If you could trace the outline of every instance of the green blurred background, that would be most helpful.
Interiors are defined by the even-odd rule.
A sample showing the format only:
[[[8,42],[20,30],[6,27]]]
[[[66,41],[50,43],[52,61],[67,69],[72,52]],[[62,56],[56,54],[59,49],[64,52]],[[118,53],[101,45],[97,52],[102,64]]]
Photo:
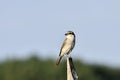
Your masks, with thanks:
[[[66,62],[64,59],[59,66],[56,66],[55,64],[55,60],[51,59],[42,59],[35,56],[32,56],[28,58],[23,60],[15,59],[7,60],[3,62],[0,63],[0,80],[66,80]],[[106,66],[100,65],[92,65],[84,63],[79,60],[73,59],[74,65],[76,69],[76,71],[79,77],[79,80],[120,80],[120,69],[118,68],[114,68]]]

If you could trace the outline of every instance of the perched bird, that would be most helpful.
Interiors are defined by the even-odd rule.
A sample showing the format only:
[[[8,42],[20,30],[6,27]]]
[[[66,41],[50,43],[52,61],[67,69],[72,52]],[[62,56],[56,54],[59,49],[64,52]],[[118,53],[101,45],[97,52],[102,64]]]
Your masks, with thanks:
[[[65,33],[66,39],[64,41],[60,50],[59,56],[56,62],[56,64],[57,66],[60,62],[63,56],[66,55],[70,54],[70,53],[74,47],[75,45],[75,36],[74,32],[70,31],[69,31]]]

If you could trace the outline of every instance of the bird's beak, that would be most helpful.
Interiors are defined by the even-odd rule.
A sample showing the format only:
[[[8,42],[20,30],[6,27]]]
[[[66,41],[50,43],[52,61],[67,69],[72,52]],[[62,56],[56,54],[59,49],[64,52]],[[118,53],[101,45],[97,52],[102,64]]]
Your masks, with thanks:
[[[65,33],[66,36],[68,33]]]

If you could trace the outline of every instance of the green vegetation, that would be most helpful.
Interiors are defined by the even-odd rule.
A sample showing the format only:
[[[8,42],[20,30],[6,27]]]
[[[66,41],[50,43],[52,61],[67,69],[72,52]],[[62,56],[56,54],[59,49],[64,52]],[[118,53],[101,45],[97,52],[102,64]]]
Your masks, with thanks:
[[[63,60],[59,66],[57,66],[55,65],[55,61],[50,59],[46,60],[43,60],[36,57],[31,57],[31,58],[24,60],[8,60],[4,62],[3,61],[0,65],[0,80],[66,80],[66,62],[63,62]],[[74,61],[74,65],[76,69],[76,71],[79,77],[79,80],[120,80],[120,69],[115,69],[107,67],[102,66],[90,65],[84,64],[79,61],[75,60]]]

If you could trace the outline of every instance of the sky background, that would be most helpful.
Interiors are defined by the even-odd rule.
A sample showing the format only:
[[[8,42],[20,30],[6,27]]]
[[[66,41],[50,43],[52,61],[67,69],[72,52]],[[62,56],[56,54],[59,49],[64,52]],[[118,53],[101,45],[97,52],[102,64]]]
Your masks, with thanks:
[[[115,66],[120,67],[120,0],[66,0],[59,0],[61,1],[53,0],[0,0],[0,61],[5,60],[9,58],[25,58],[32,55],[36,55],[40,56],[44,58],[53,57],[51,58],[57,59],[62,43],[65,38],[64,32],[71,30],[75,32],[76,36],[76,45],[71,54],[72,58],[77,58],[85,62],[89,63],[106,64],[104,65]]]

